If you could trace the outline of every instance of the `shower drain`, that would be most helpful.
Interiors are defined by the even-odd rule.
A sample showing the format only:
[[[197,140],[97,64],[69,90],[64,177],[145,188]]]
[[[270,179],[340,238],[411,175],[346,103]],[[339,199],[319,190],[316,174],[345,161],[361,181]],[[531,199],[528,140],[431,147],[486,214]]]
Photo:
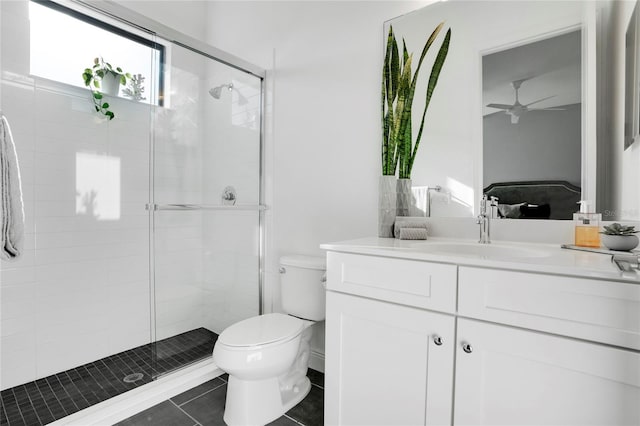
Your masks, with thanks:
[[[143,373],[133,373],[124,377],[123,381],[126,383],[132,383],[140,380],[144,377]]]

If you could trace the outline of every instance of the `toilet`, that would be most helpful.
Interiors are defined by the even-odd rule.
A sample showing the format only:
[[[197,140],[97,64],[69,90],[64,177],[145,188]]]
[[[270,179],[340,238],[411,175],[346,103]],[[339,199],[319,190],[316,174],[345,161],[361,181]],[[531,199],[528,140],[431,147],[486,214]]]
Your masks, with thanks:
[[[225,423],[229,425],[264,425],[278,418],[302,400],[309,393],[311,385],[307,373],[313,324],[325,318],[325,274],[326,266],[324,258],[298,255],[291,255],[280,258],[281,297],[283,310],[287,314],[273,313],[256,316],[231,325],[218,336],[213,352],[213,360],[219,368],[229,374],[224,417]]]

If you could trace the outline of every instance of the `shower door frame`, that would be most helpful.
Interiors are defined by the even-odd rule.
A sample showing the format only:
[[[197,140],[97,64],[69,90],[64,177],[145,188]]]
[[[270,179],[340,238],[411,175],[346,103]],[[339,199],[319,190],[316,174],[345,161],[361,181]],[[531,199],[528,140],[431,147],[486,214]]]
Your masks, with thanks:
[[[264,310],[265,254],[265,210],[269,209],[265,204],[265,151],[264,147],[265,133],[265,98],[266,70],[241,58],[235,56],[138,13],[118,4],[103,0],[53,0],[57,3],[64,5],[77,5],[125,24],[142,30],[158,38],[157,42],[164,42],[171,43],[200,55],[256,77],[260,79],[260,96],[259,107],[260,115],[259,148],[259,204],[248,209],[258,211],[258,313],[262,315]],[[149,274],[150,296],[150,318],[151,344],[157,341],[156,328],[155,295],[155,247],[154,232],[155,228],[154,217],[156,211],[170,209],[191,210],[195,208],[210,209],[218,208],[228,210],[234,207],[223,206],[165,205],[160,206],[155,203],[154,186],[155,178],[154,155],[155,127],[155,114],[152,114],[149,143],[149,197],[146,206],[149,219]],[[240,206],[235,208],[239,210],[244,209]],[[166,374],[170,374],[177,370],[172,370]]]

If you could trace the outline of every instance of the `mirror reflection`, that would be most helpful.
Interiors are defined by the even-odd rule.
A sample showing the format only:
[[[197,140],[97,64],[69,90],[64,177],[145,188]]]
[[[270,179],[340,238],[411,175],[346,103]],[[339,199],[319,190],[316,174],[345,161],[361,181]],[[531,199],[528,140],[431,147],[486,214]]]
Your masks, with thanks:
[[[635,2],[515,1],[453,1],[435,3],[385,23],[384,34],[392,24],[397,37],[406,39],[409,49],[414,49],[426,38],[425,31],[443,20],[453,31],[449,54],[427,114],[421,148],[415,161],[412,177],[416,199],[428,204],[430,216],[451,217],[472,217],[478,213],[480,197],[486,192],[500,193],[500,203],[511,207],[522,204],[547,207],[526,213],[537,218],[570,219],[579,199],[594,200],[604,220],[640,220],[640,191],[637,186],[640,175],[640,144],[634,144],[624,151],[624,79],[625,33],[630,23]],[[521,192],[516,188],[500,188],[501,184],[514,182],[529,186]],[[519,213],[505,211],[504,217],[512,217]],[[421,111],[421,105],[414,105],[414,111]],[[538,197],[551,192],[550,198]]]
[[[483,193],[498,198],[497,217],[519,219],[571,219],[581,198],[581,117],[581,29],[488,54],[482,56],[483,124]]]

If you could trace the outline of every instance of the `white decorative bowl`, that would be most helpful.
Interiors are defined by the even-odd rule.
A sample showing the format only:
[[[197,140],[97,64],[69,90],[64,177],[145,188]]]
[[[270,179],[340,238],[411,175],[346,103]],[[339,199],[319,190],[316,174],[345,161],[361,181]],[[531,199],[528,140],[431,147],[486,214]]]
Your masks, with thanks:
[[[602,234],[602,238],[601,238],[603,245],[612,250],[623,251],[629,251],[633,249],[638,246],[639,240],[637,235],[612,235]]]

